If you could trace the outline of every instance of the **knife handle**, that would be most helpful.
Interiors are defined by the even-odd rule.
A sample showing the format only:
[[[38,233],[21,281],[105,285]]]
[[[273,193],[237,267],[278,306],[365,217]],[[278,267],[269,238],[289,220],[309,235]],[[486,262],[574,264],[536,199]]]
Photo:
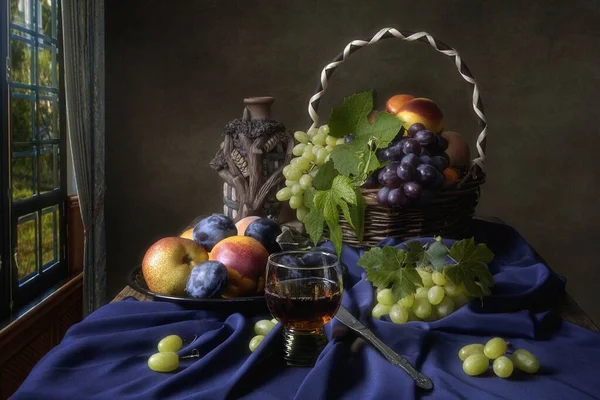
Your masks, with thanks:
[[[378,349],[386,358],[390,362],[406,371],[415,381],[417,386],[423,389],[430,390],[433,388],[433,383],[431,379],[417,371],[405,358],[398,354],[379,339],[369,330],[365,328],[357,328],[359,329],[354,329],[358,334]]]

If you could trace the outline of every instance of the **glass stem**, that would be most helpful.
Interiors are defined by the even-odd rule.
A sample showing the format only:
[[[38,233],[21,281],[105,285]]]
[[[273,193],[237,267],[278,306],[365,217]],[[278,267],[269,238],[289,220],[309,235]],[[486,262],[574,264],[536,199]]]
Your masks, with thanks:
[[[311,330],[298,330],[291,328],[285,327],[283,331],[284,341],[284,358],[288,366],[293,366],[310,367],[314,365],[319,355],[328,342],[324,332],[323,328]]]

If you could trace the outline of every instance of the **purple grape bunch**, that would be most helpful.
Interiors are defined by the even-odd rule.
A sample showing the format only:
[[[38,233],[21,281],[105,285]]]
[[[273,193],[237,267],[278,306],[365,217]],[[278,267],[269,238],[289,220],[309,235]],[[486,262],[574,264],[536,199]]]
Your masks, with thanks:
[[[404,137],[394,140],[388,148],[380,150],[378,154],[380,161],[388,163],[385,167],[378,171],[370,178],[368,187],[374,188],[376,180],[380,186],[377,196],[378,205],[389,207],[401,207],[408,204],[428,200],[434,192],[440,190],[444,183],[443,170],[448,167],[448,157],[445,151],[449,143],[443,138],[430,131],[422,124],[416,123],[409,127]]]

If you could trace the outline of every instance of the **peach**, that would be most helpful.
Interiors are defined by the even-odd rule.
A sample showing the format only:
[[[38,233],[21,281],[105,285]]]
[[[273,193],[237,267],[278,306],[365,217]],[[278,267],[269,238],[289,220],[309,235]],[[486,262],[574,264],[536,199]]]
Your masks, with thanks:
[[[467,166],[471,160],[471,156],[469,144],[466,141],[458,132],[446,131],[440,135],[448,141],[448,147],[445,152],[449,157],[449,166],[461,169]]]
[[[268,260],[269,253],[260,242],[253,238],[245,236],[234,236],[224,239],[215,245],[210,254],[210,260],[219,261],[225,265],[228,271],[228,287],[222,297],[255,296],[263,293],[265,282],[265,272]]]
[[[396,115],[403,106],[409,101],[414,99],[414,96],[406,94],[398,94],[400,95],[395,95],[388,99],[386,103],[386,112]]]
[[[235,225],[237,229],[237,234],[240,236],[244,236],[246,230],[248,226],[249,225],[254,221],[261,218],[262,217],[256,216],[250,216],[243,218],[236,223],[235,224]]]
[[[414,98],[403,105],[396,114],[396,117],[404,122],[403,125],[406,131],[412,125],[416,123],[422,123],[425,127],[427,129],[436,133],[442,132],[443,128],[443,115],[440,109],[432,100],[425,98]]]
[[[168,237],[160,240],[150,246],[145,255],[142,262],[142,273],[145,281],[149,289],[153,292],[166,295],[183,296],[187,281],[194,266],[209,259],[205,249],[194,241],[189,239],[178,237]]]
[[[193,228],[189,228],[191,229],[188,229],[182,233],[180,235],[181,238],[185,238],[188,239],[193,240]]]

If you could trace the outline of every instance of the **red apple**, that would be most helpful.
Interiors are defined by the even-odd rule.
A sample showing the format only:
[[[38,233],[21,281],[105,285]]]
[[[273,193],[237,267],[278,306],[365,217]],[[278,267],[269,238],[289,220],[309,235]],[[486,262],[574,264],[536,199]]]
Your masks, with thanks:
[[[222,295],[226,297],[255,296],[263,293],[265,281],[265,272],[268,260],[269,253],[260,242],[253,238],[245,236],[233,236],[224,239],[215,245],[210,254],[210,260],[214,260],[219,261],[225,265],[228,271],[228,286],[226,292]]]
[[[448,147],[445,152],[449,155],[449,166],[461,169],[467,166],[471,160],[471,156],[469,144],[466,141],[458,132],[446,131],[442,133],[442,137],[448,141]]]
[[[261,218],[262,217],[256,216],[248,216],[238,221],[235,225],[237,229],[237,234],[240,236],[244,236],[247,227],[254,221]]]
[[[208,259],[208,255],[204,248],[192,240],[180,237],[168,237],[160,240],[153,244],[147,251],[143,259],[142,266],[142,273],[145,281],[151,291],[157,293],[166,295],[183,296],[188,278],[194,266]]]
[[[435,133],[440,133],[443,129],[443,115],[440,109],[432,100],[425,98],[414,98],[403,105],[396,114],[396,117],[403,121],[405,130],[415,123],[419,123],[424,124],[425,128]]]

